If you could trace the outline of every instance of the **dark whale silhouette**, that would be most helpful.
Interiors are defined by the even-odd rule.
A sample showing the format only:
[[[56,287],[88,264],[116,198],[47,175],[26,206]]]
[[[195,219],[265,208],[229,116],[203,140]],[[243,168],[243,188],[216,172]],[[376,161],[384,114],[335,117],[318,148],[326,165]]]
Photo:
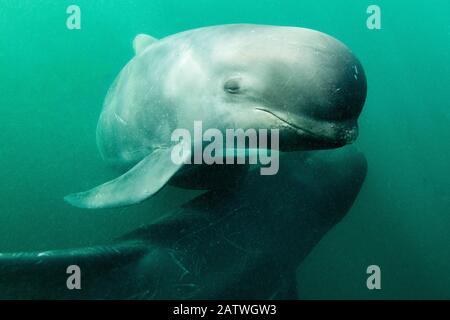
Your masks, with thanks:
[[[240,183],[240,187],[232,190],[214,190],[204,193],[153,224],[136,230],[107,245],[83,248],[29,253],[10,253],[0,254],[0,298],[41,299],[293,299],[297,298],[295,271],[299,264],[325,234],[348,212],[360,190],[367,172],[367,164],[364,156],[351,146],[336,150],[286,154],[281,158],[279,173],[273,176],[259,176],[259,170],[250,171]],[[66,286],[66,267],[74,264],[80,266],[82,290],[68,290]]]

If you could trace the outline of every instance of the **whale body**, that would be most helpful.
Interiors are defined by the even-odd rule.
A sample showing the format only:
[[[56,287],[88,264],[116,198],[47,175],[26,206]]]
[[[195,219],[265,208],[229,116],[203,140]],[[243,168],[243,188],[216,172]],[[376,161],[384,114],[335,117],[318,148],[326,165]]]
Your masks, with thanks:
[[[119,207],[140,202],[153,195],[167,183],[178,181],[185,188],[197,184],[179,176],[185,172],[185,165],[171,161],[171,151],[176,143],[170,137],[177,128],[193,129],[194,121],[201,121],[204,128],[213,128],[224,132],[228,129],[279,130],[279,150],[288,151],[337,148],[353,142],[358,134],[357,120],[365,101],[367,88],[365,73],[360,62],[343,43],[321,32],[301,28],[242,24],[207,27],[183,32],[159,40],[147,35],[138,35],[134,41],[135,55],[119,74],[107,94],[97,127],[97,145],[105,162],[128,170],[121,176],[89,191],[67,195],[65,200],[75,206],[85,208]],[[226,172],[221,176],[240,176],[244,170],[231,168],[232,175]],[[187,153],[183,156],[189,158],[191,154]],[[195,168],[202,171],[202,165]]]
[[[177,214],[170,213],[154,223],[131,232],[114,242],[91,247],[35,252],[0,253],[0,299],[277,299],[297,299],[297,293],[295,272],[298,266],[325,234],[344,217],[356,199],[367,173],[367,165],[364,155],[350,146],[334,150],[316,151],[305,161],[295,153],[282,154],[285,165],[280,167],[279,174],[272,176],[260,176],[254,169],[243,179],[239,189],[230,190],[226,193],[216,190],[209,191],[186,203],[177,210]],[[78,265],[81,270],[81,290],[68,290],[66,286],[67,275],[66,270],[69,265]]]

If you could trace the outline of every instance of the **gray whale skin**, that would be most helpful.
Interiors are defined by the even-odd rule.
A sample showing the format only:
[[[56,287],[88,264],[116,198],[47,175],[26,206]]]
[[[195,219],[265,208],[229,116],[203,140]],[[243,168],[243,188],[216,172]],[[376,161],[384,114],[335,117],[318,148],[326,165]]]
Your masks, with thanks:
[[[136,54],[122,70],[108,92],[97,126],[97,142],[100,153],[107,163],[127,169],[121,176],[87,191],[66,195],[65,200],[72,205],[90,209],[125,206],[141,202],[158,192],[165,184],[177,182],[178,186],[193,188],[197,181],[179,175],[189,166],[174,164],[170,156],[176,142],[170,141],[173,130],[181,128],[193,131],[194,121],[201,121],[204,129],[213,128],[225,134],[225,129],[279,129],[281,151],[292,151],[337,148],[353,142],[358,134],[357,121],[365,102],[367,87],[364,69],[350,49],[333,37],[314,30],[294,27],[239,24],[206,27],[178,33],[159,40],[146,35],[138,35],[134,42]],[[195,166],[199,171],[204,170],[206,166]],[[236,172],[224,173],[224,178]]]

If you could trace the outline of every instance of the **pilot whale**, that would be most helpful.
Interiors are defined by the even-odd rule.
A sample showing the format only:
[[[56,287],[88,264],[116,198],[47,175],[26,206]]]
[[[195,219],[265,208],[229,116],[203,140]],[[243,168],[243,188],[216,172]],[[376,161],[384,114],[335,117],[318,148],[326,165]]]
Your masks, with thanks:
[[[169,212],[158,221],[129,233],[111,243],[90,247],[32,252],[0,253],[0,299],[297,299],[297,293],[295,273],[298,266],[326,233],[341,220],[352,206],[365,180],[367,169],[366,158],[351,145],[337,150],[313,151],[306,161],[298,152],[280,154],[284,164],[276,176],[260,176],[256,170],[251,170],[242,180],[239,189],[230,188],[227,192],[211,190],[193,199],[176,209],[176,214]],[[66,286],[67,275],[66,270],[69,265],[78,265],[81,270],[81,290],[68,290]]]
[[[107,94],[97,127],[97,144],[104,161],[128,170],[122,176],[88,191],[67,195],[64,200],[75,206],[83,208],[103,208],[129,205],[143,201],[157,192],[167,183],[179,183],[186,188],[195,185],[199,178],[187,181],[179,176],[186,172],[184,163],[174,163],[171,159],[171,151],[176,143],[171,138],[171,133],[179,127],[191,130],[196,121],[201,121],[204,128],[213,128],[224,132],[229,128],[279,130],[279,150],[284,151],[327,149],[341,147],[354,141],[358,133],[357,121],[365,101],[367,88],[365,73],[360,62],[344,44],[330,36],[314,30],[292,27],[240,24],[207,27],[183,32],[158,40],[148,35],[138,35],[133,42],[135,55],[119,74]],[[232,172],[240,174],[242,170],[231,168]],[[197,165],[195,169],[212,171]],[[192,154],[185,152],[184,157],[189,158]],[[187,176],[193,177],[191,170]]]

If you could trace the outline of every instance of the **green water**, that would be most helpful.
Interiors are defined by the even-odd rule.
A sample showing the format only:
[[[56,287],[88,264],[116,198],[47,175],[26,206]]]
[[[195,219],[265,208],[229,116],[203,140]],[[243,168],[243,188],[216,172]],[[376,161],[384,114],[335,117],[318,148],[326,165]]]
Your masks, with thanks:
[[[87,189],[118,175],[101,161],[95,142],[96,123],[106,91],[120,69],[133,55],[131,41],[137,33],[145,33],[160,37],[202,26],[233,23],[249,23],[306,27],[323,31],[345,42],[359,57],[366,70],[369,86],[368,99],[360,121],[360,135],[357,144],[369,160],[369,174],[355,205],[342,222],[327,235],[298,269],[300,299],[319,298],[450,298],[450,129],[450,49],[450,2],[446,0],[421,1],[385,0],[244,1],[116,0],[0,0],[0,251],[38,250],[98,244],[155,219],[161,212],[170,210],[189,197],[189,193],[167,188],[156,198],[130,208],[95,211],[84,211],[69,206],[61,200],[67,193]],[[366,267],[373,263],[382,268],[382,290],[370,291],[366,288]],[[367,7],[371,4],[378,4],[382,11],[382,30],[370,30],[366,27]],[[72,3],[81,7],[81,30],[68,30],[66,9]]]

